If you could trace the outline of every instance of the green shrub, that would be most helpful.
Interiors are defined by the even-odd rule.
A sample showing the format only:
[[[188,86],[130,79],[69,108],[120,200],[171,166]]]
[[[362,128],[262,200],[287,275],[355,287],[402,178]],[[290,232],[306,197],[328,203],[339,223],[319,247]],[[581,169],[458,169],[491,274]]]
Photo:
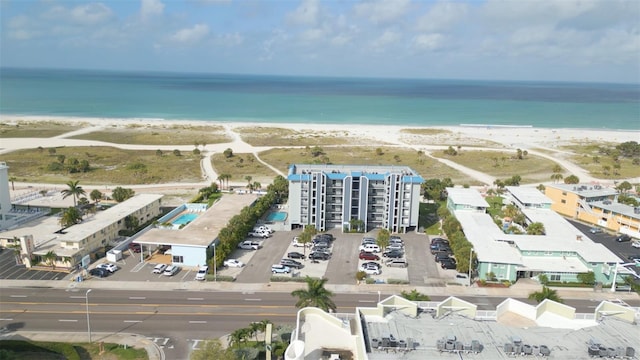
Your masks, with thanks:
[[[390,278],[385,281],[389,284],[408,284],[410,283],[406,280],[398,279],[394,279]]]

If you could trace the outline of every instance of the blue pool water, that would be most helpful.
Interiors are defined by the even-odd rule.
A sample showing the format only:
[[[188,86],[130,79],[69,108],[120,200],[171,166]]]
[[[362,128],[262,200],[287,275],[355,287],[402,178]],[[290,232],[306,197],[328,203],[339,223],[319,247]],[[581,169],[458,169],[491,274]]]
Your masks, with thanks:
[[[170,222],[173,224],[180,225],[185,224],[191,222],[197,218],[199,214],[191,213],[181,214],[178,218]]]
[[[268,214],[266,218],[266,221],[273,222],[277,221],[281,222],[286,220],[287,216],[287,213],[285,212],[272,212]]]

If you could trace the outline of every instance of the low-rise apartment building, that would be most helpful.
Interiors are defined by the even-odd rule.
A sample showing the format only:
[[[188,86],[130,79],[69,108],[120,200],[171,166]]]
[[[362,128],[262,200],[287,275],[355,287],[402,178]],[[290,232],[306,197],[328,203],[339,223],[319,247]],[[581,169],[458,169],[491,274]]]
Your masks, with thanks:
[[[614,189],[595,184],[554,184],[546,186],[545,193],[553,202],[552,209],[563,215],[574,218],[581,221],[608,229],[612,231],[627,234],[635,238],[640,238],[640,208],[618,203],[617,199],[618,191]]]
[[[420,189],[424,179],[410,168],[405,166],[341,165],[327,165],[295,164],[290,166],[288,175],[289,187],[289,221],[292,226],[314,225],[320,232],[333,228],[351,229],[355,219],[362,226],[362,230],[367,231],[377,228],[384,228],[400,233],[416,228],[418,224]]]

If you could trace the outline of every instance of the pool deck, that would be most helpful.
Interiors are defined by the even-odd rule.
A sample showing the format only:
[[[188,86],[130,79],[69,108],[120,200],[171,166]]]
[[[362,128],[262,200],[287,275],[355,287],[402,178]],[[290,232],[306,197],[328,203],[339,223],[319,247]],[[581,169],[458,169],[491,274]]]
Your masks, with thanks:
[[[198,217],[183,228],[178,230],[158,228],[151,229],[136,239],[135,243],[149,244],[182,245],[200,247],[208,247],[218,236],[220,230],[226,226],[231,217],[240,212],[243,207],[251,205],[259,196],[252,194],[233,195],[229,194],[224,196],[210,208],[203,213],[199,213]]]

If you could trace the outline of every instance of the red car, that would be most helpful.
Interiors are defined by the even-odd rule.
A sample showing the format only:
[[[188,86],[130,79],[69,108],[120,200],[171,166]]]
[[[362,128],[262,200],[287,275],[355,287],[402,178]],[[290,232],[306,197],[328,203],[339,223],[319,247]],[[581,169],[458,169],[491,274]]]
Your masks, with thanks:
[[[364,260],[378,260],[380,259],[378,255],[368,252],[361,252],[359,255],[359,259]]]

